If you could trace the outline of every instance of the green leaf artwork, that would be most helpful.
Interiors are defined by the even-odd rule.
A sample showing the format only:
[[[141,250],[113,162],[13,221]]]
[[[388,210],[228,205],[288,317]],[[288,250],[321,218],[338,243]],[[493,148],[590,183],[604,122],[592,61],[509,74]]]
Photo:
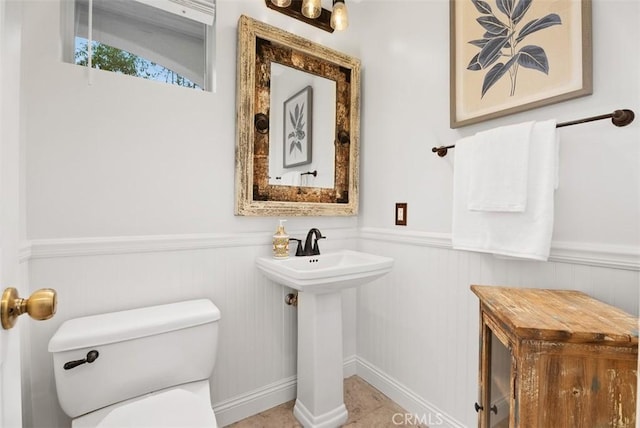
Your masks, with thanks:
[[[488,1],[480,0],[470,0],[481,15],[476,20],[485,31],[483,38],[467,42],[481,50],[468,62],[467,70],[474,71],[487,71],[484,78],[481,91],[481,99],[488,90],[505,75],[509,75],[510,81],[510,96],[515,95],[519,66],[549,74],[549,62],[545,51],[542,47],[535,45],[528,45],[520,46],[524,39],[531,34],[555,25],[562,25],[560,17],[553,12],[543,17],[530,20],[525,25],[520,25],[534,0],[494,0],[499,12],[497,17]]]

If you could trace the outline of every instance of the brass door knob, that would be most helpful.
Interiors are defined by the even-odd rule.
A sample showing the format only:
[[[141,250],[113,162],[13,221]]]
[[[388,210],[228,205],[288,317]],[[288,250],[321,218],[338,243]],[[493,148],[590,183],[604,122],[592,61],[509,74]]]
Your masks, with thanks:
[[[12,287],[4,289],[0,303],[0,318],[3,329],[9,329],[14,326],[18,316],[27,313],[34,319],[39,320],[44,320],[49,319],[55,314],[57,306],[57,294],[55,290],[50,288],[40,289],[34,292],[29,298],[25,299],[18,296],[18,291]]]

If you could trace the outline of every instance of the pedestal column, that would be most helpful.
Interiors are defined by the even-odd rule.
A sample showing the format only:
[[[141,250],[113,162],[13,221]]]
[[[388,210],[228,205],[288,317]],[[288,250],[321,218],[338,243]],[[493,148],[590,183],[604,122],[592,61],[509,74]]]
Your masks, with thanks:
[[[294,415],[305,428],[332,428],[341,426],[347,421],[348,415],[344,402],[343,393],[342,311],[341,302],[340,291],[323,294],[298,292],[298,344],[297,373],[297,397],[294,409]]]

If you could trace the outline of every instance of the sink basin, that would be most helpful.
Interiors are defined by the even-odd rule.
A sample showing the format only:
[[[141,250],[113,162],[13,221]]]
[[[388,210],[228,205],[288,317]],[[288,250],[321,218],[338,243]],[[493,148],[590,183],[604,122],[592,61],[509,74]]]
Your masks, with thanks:
[[[290,287],[302,292],[325,293],[353,287],[369,282],[389,272],[393,264],[392,258],[349,250],[341,250],[337,251],[328,251],[316,256],[293,257],[282,260],[266,257],[257,258],[256,262],[259,269],[269,278],[280,284]]]

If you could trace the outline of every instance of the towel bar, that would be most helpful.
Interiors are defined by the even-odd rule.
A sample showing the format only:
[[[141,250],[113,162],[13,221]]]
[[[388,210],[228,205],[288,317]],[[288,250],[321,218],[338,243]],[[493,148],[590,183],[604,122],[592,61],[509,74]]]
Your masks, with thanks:
[[[575,125],[604,119],[611,118],[613,125],[620,127],[625,126],[633,122],[635,115],[633,111],[628,109],[624,109],[620,110],[615,110],[613,113],[600,115],[556,124],[556,128]],[[438,156],[443,157],[447,155],[449,149],[454,148],[455,144],[447,146],[433,147],[432,152],[437,154]]]

